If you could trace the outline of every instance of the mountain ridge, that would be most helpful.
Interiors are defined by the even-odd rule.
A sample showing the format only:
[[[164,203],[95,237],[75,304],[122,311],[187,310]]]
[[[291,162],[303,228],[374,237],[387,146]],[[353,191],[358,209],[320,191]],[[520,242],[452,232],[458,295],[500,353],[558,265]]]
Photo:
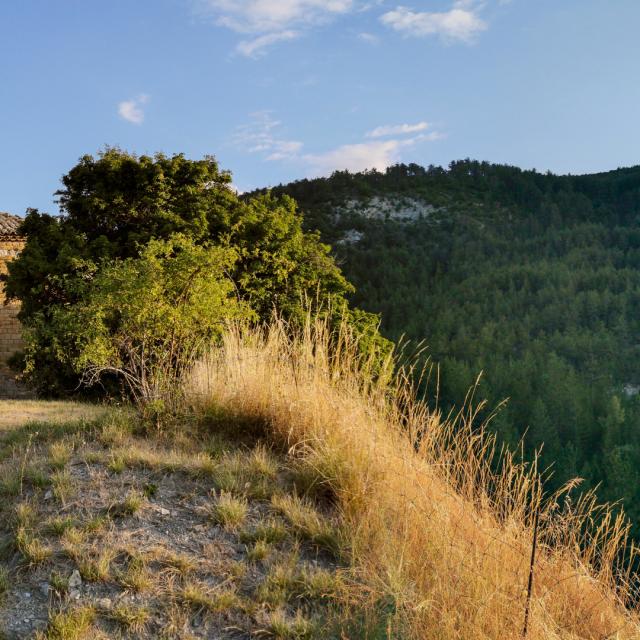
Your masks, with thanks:
[[[601,484],[600,495],[623,504],[635,523],[635,535],[640,537],[640,495],[636,468],[640,468],[640,398],[629,391],[640,384],[640,323],[640,166],[580,176],[559,176],[469,160],[452,163],[449,168],[396,165],[385,172],[335,173],[329,178],[303,180],[273,188],[272,193],[294,197],[309,229],[318,229],[323,240],[331,245],[344,273],[356,288],[353,304],[380,315],[383,334],[392,339],[426,340],[433,361],[440,366],[440,400],[446,409],[461,405],[480,372],[484,372],[476,393],[494,407],[511,398],[492,423],[501,440],[515,449],[522,440],[530,458],[542,446],[542,465],[555,469],[548,486],[555,489],[571,477],[583,477],[587,488]],[[361,215],[373,198],[385,198],[401,209],[403,201],[427,202],[437,214],[412,219]]]

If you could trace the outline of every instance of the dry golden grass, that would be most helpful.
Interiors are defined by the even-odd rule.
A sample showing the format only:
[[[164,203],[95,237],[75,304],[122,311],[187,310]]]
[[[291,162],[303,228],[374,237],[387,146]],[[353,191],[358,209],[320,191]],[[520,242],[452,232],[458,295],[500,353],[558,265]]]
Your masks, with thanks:
[[[0,433],[30,422],[44,422],[48,423],[65,422],[83,419],[89,420],[94,419],[104,413],[105,409],[97,405],[76,402],[62,401],[20,400],[0,400]]]
[[[535,512],[539,513],[538,547],[527,637],[531,639],[627,639],[640,637],[640,617],[626,606],[630,592],[620,562],[628,538],[625,520],[596,505],[592,494],[570,501],[567,492],[543,498],[537,472],[516,463],[508,454],[502,457],[499,474],[492,469],[494,441],[475,424],[475,412],[466,409],[448,420],[416,400],[406,376],[399,375],[394,385],[373,381],[349,337],[331,337],[323,325],[310,325],[292,340],[286,327],[277,322],[265,330],[229,330],[223,346],[197,368],[186,388],[195,409],[230,424],[261,426],[276,445],[286,448],[297,459],[296,468],[315,478],[336,504],[348,539],[340,544],[349,554],[352,573],[340,603],[362,613],[357,631],[346,632],[348,637],[439,639],[515,639],[523,636]]]

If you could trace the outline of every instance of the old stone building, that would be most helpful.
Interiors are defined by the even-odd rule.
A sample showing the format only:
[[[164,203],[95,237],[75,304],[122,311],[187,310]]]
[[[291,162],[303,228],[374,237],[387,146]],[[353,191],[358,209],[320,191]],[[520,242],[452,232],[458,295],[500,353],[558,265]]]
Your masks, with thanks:
[[[7,365],[7,359],[21,348],[21,331],[17,316],[20,307],[15,303],[6,304],[1,282],[0,284],[0,395],[14,394],[18,391],[13,381],[13,377]],[[20,218],[9,214],[0,212],[0,273],[6,272],[8,262],[17,256],[24,245],[24,240],[18,233],[18,229],[21,222]]]

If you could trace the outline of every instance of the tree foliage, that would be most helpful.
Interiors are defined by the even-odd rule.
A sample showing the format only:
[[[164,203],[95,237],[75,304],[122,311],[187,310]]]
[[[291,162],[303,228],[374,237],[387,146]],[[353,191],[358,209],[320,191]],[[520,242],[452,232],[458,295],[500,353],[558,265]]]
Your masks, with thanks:
[[[56,308],[53,317],[53,325],[68,330],[74,337],[78,348],[72,361],[75,370],[89,385],[98,382],[107,374],[115,375],[125,383],[131,396],[143,404],[169,399],[176,394],[180,380],[216,337],[220,336],[225,322],[250,315],[249,309],[236,299],[234,286],[228,274],[236,259],[234,250],[196,245],[184,235],[174,235],[168,240],[151,240],[140,252],[139,257],[107,261],[78,294],[79,300],[75,305]]]
[[[107,149],[96,157],[86,155],[62,178],[63,188],[57,193],[62,214],[59,218],[30,209],[22,226],[28,242],[17,260],[12,261],[6,285],[7,296],[22,301],[20,317],[27,331],[26,377],[41,393],[58,394],[78,388],[77,366],[83,348],[76,334],[56,320],[83,301],[93,282],[106,268],[115,277],[115,261],[138,259],[152,240],[168,240],[178,234],[198,247],[217,247],[235,256],[227,271],[236,295],[258,320],[268,319],[275,310],[293,323],[301,319],[309,308],[331,307],[334,313],[353,320],[370,344],[387,351],[390,344],[377,333],[377,317],[349,309],[346,299],[354,291],[332,259],[329,246],[320,241],[319,233],[302,230],[302,219],[293,200],[287,196],[275,197],[268,193],[252,198],[239,198],[231,186],[231,178],[211,156],[194,162],[181,155],[134,156],[117,149]],[[169,297],[175,293],[168,289],[162,293]]]
[[[492,423],[502,440],[516,448],[522,437],[529,457],[542,446],[542,467],[552,466],[551,489],[576,476],[584,477],[586,488],[600,486],[601,497],[614,500],[624,497],[624,506],[637,524],[636,535],[640,538],[640,498],[634,469],[640,468],[640,396],[633,393],[640,385],[640,166],[592,176],[558,176],[480,162],[459,161],[446,168],[399,165],[382,172],[338,173],[327,179],[305,180],[273,189],[274,194],[295,196],[308,222],[322,230],[324,240],[333,243],[346,276],[356,285],[355,305],[382,315],[382,332],[394,340],[404,335],[416,341],[425,340],[432,358],[440,365],[439,399],[442,410],[461,405],[479,373],[484,372],[476,397],[487,398],[491,407],[510,399]],[[396,204],[398,211],[416,201],[434,206],[421,218],[407,220],[366,218],[344,203],[356,203],[363,211],[373,197],[385,198]],[[364,234],[358,242],[339,242],[353,228]]]

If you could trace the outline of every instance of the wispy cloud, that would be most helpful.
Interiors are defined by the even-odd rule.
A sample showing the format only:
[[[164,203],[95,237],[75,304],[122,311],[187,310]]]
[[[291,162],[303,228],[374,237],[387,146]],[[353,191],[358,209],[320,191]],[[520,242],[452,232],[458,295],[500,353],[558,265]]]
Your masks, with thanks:
[[[472,43],[478,34],[487,29],[487,24],[479,15],[480,6],[473,0],[457,0],[449,11],[439,12],[423,12],[415,11],[403,6],[399,6],[394,10],[384,13],[379,20],[386,26],[406,36],[419,37],[438,36],[444,41],[449,43],[456,42]]]
[[[247,153],[260,154],[266,161],[280,161],[295,158],[304,145],[300,142],[295,140],[287,140],[278,133],[282,123],[274,119],[270,111],[262,111],[251,114],[251,120],[248,124],[238,127],[233,137],[233,144]]]
[[[296,31],[287,30],[287,31],[268,33],[249,40],[243,40],[239,42],[236,48],[238,52],[247,57],[257,58],[265,54],[267,49],[277,43],[298,38],[301,34]]]
[[[345,13],[353,9],[355,5],[354,0],[204,0],[205,4],[217,17],[217,23],[242,33],[259,33],[276,32],[294,27],[317,24],[325,21],[335,15]]]
[[[277,44],[302,37],[311,29],[330,22],[341,15],[371,12],[380,8],[389,0],[191,0],[197,8],[199,14],[213,20],[218,25],[244,36],[236,46],[236,51],[241,55],[254,58],[264,55],[269,48]],[[471,43],[478,34],[486,29],[488,25],[479,15],[487,0],[453,0],[449,11],[420,11],[401,5],[382,14],[379,19],[382,24],[406,36],[420,37],[437,36],[446,42],[462,42]],[[358,39],[369,44],[380,43],[380,36],[368,31],[357,32]],[[491,0],[500,4],[508,3],[512,0]]]
[[[367,169],[376,169],[381,171],[402,160],[402,153],[404,149],[415,146],[422,142],[435,141],[446,137],[440,132],[435,131],[428,134],[421,134],[411,137],[376,140],[353,144],[343,145],[335,149],[319,154],[307,154],[303,158],[308,165],[310,175],[316,176],[327,175],[336,170],[348,170],[354,172],[363,171]]]
[[[374,169],[382,170],[400,160],[400,150],[404,144],[397,140],[388,140],[345,145],[322,153],[305,155],[304,159],[308,166],[310,175],[318,176],[331,174],[335,170],[346,170],[357,172],[367,169]]]
[[[345,14],[357,8],[358,0],[198,0],[198,4],[205,13],[212,16],[217,24],[239,33],[254,36],[240,42],[237,46],[237,51],[244,56],[255,57],[266,48],[275,44],[298,37],[307,29],[327,22],[338,15]]]
[[[391,136],[408,135],[425,131],[430,127],[429,123],[423,121],[415,124],[404,124],[379,126],[366,134],[366,138],[378,138]]]
[[[118,104],[118,113],[121,118],[131,123],[139,125],[143,123],[145,116],[143,106],[149,102],[149,96],[145,94],[141,94],[135,98],[123,101]]]
[[[247,153],[260,154],[265,161],[286,161],[300,164],[308,176],[327,175],[336,170],[347,170],[356,172],[374,168],[381,170],[402,160],[402,150],[425,142],[433,141],[443,138],[444,134],[437,130],[426,132],[430,125],[426,122],[378,127],[364,135],[365,141],[342,145],[322,152],[303,152],[304,146],[302,142],[288,139],[279,133],[283,123],[273,118],[271,112],[263,111],[251,115],[251,122],[238,128],[233,137],[233,144]],[[390,138],[384,140],[377,138]]]
[[[380,43],[380,39],[377,35],[367,32],[362,32],[357,35],[359,40],[368,44],[376,45]]]

